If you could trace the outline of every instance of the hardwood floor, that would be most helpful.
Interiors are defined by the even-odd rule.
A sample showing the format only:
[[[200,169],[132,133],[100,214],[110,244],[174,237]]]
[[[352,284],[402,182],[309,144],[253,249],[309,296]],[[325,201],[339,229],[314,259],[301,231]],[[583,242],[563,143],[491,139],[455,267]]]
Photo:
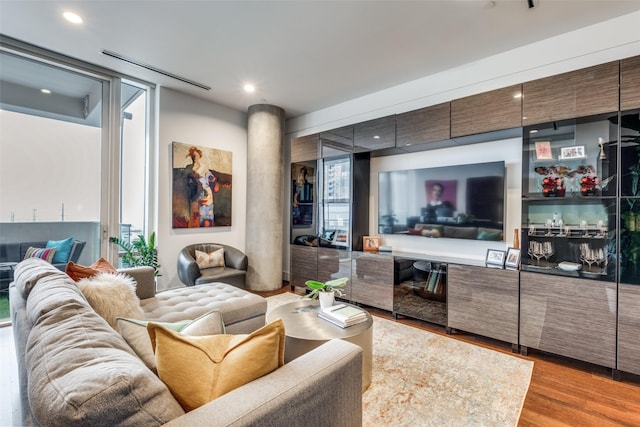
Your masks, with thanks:
[[[522,427],[541,426],[547,427],[564,426],[594,427],[617,426],[640,426],[640,376],[623,373],[623,381],[616,381],[611,378],[611,369],[530,349],[526,357],[512,352],[510,344],[458,331],[450,335],[446,334],[443,327],[418,320],[400,317],[396,321],[455,339],[525,359],[534,361],[534,365],[531,382],[518,425]],[[391,313],[373,308],[367,307],[371,314],[392,320]],[[268,296],[289,291],[290,287],[286,285],[279,291],[259,293],[264,296]]]
[[[449,337],[535,362],[531,382],[521,415],[519,426],[523,427],[538,426],[550,427],[561,426],[599,427],[614,426],[640,426],[640,377],[624,373],[622,381],[614,381],[611,377],[611,371],[605,368],[529,349],[528,356],[522,356],[511,352],[511,344],[493,340],[462,332],[456,332]],[[17,369],[11,328],[0,328],[0,412],[0,426],[19,425],[19,416],[17,412]],[[398,322],[446,336],[442,327],[417,320],[399,317]],[[367,308],[374,315],[393,320],[389,312]],[[285,286],[279,290],[271,292],[256,292],[261,295],[268,296],[289,291],[289,285]]]

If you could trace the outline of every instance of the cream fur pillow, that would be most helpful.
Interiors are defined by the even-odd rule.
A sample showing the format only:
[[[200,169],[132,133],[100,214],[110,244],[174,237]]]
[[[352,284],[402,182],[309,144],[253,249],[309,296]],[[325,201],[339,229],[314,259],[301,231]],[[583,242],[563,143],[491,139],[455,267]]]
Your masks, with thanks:
[[[111,325],[117,331],[116,317],[123,317],[144,320],[144,313],[140,305],[140,301],[135,292],[136,287],[136,283],[134,279],[128,275],[121,273],[116,274],[108,273],[100,273],[92,277],[82,279],[76,283],[93,309]]]

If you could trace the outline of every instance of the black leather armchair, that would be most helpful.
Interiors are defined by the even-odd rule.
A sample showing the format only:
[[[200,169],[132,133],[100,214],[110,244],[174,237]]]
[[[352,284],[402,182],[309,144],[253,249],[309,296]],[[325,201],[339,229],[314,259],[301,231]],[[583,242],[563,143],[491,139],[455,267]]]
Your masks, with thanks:
[[[182,249],[178,256],[177,263],[177,269],[180,280],[187,286],[193,286],[206,283],[221,282],[229,284],[244,289],[246,285],[246,274],[248,266],[248,257],[241,251],[228,245],[212,243],[200,243],[189,245]],[[208,268],[201,270],[195,260],[195,251],[198,250],[203,252],[210,253],[221,248],[224,248],[224,255],[225,267]]]

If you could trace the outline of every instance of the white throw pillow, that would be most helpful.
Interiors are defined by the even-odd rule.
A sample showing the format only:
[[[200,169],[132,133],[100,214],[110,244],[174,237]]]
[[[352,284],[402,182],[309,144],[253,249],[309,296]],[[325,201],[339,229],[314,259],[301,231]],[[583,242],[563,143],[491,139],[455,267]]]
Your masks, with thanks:
[[[196,262],[200,269],[223,267],[225,266],[224,259],[224,248],[220,248],[210,253],[202,252],[204,251],[195,250]]]
[[[124,317],[136,319],[144,319],[144,313],[140,305],[140,301],[135,292],[136,286],[136,282],[131,276],[121,273],[116,274],[108,273],[100,273],[92,277],[82,279],[76,283],[93,309],[102,317],[117,331],[116,317]]]

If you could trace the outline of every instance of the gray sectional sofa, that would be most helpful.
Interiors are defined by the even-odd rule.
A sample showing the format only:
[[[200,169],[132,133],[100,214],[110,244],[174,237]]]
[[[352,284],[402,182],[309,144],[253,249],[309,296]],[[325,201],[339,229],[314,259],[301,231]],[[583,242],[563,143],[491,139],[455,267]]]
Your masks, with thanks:
[[[362,422],[362,404],[361,385],[362,351],[359,347],[341,340],[333,340],[269,373],[186,414],[164,384],[135,354],[123,338],[100,317],[89,305],[75,282],[63,273],[40,259],[29,259],[18,264],[15,269],[15,279],[10,288],[11,311],[19,370],[23,425],[72,426],[149,426],[166,424],[174,426],[249,426],[253,425],[276,426],[303,424],[309,426],[359,426]],[[165,321],[190,319],[215,307],[222,312],[229,333],[247,333],[264,324],[265,306],[261,297],[224,284],[202,285],[155,294],[152,268],[124,269],[137,280],[141,306],[149,318]]]

